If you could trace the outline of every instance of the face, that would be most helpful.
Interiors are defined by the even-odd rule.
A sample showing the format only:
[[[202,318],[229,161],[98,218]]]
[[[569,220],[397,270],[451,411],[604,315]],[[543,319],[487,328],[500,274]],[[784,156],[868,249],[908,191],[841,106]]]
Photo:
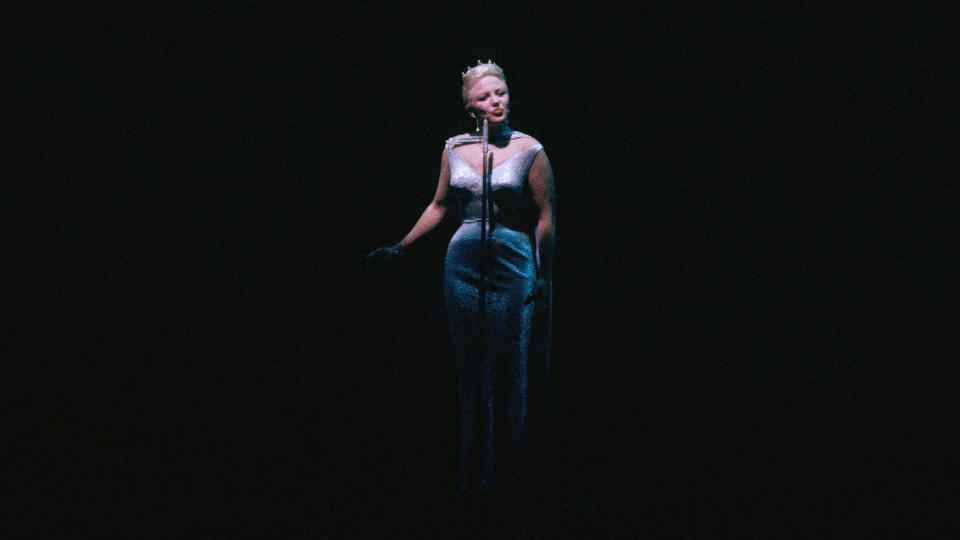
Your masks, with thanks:
[[[481,120],[486,118],[491,126],[498,126],[506,122],[509,112],[509,95],[506,83],[496,76],[488,75],[478,80],[468,91],[468,106],[471,112],[471,116]]]

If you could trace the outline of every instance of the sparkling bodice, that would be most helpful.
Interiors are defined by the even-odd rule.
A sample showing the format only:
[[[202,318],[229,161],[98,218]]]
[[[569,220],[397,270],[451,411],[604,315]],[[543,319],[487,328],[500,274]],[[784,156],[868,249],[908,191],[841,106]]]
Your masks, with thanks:
[[[524,190],[528,174],[534,159],[543,146],[537,143],[521,151],[494,168],[490,176],[491,196],[493,203],[493,214],[494,222],[517,228],[520,224]],[[482,175],[462,156],[456,150],[455,145],[448,143],[448,159],[450,170],[450,189],[457,203],[464,222],[480,221],[482,214]],[[516,131],[512,137],[528,137]]]

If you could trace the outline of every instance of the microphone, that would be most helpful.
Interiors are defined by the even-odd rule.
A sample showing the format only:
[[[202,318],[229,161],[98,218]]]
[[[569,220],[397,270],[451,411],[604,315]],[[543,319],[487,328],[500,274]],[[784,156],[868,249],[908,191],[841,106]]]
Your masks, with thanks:
[[[483,120],[481,140],[482,140],[482,151],[485,155],[488,150],[488,119],[484,118]]]

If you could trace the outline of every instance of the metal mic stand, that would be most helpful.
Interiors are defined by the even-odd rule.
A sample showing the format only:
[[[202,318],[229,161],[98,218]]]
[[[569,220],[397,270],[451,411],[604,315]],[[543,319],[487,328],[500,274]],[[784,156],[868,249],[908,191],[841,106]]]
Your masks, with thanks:
[[[481,219],[480,280],[478,294],[479,333],[480,338],[479,348],[480,370],[479,370],[481,381],[487,378],[488,374],[492,375],[486,354],[486,328],[485,315],[486,293],[486,277],[488,261],[488,246],[487,229],[491,217],[488,212],[489,187],[488,154],[488,120],[484,118],[482,126],[481,137],[482,163],[481,169],[482,177],[482,185],[481,200],[482,206]],[[481,388],[478,397],[481,401],[479,411],[484,411],[483,404],[489,402],[490,396],[483,395],[488,391],[492,391],[488,384],[481,383]]]
[[[487,356],[485,308],[486,304],[486,282],[489,253],[488,227],[492,219],[489,203],[490,193],[490,173],[488,159],[488,120],[484,118],[480,138],[482,154],[481,230],[480,263],[480,281],[478,291],[479,341],[479,385],[477,410],[480,415],[477,427],[479,431],[477,443],[481,445],[482,453],[482,434],[489,427],[485,426],[487,415],[485,405],[490,403],[493,391],[492,385],[493,381],[492,367]],[[492,467],[492,462],[486,465]],[[492,474],[492,469],[488,473]]]
[[[481,136],[482,164],[481,168],[482,174],[482,186],[481,201],[482,205],[481,220],[481,249],[479,303],[479,308],[481,331],[484,329],[484,319],[487,255],[487,230],[490,217],[488,213],[489,186],[488,179],[488,120],[484,118],[483,122]],[[481,332],[481,343],[485,341],[485,335]],[[483,349],[481,344],[481,354]]]

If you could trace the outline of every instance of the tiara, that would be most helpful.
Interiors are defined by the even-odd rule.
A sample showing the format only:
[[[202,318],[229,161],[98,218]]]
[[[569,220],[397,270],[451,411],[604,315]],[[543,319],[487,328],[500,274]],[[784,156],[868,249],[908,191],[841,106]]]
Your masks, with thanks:
[[[476,66],[471,66],[467,68],[467,70],[461,73],[461,79],[464,80],[469,72],[477,66],[478,66],[485,64],[479,59],[478,58],[476,65]],[[487,64],[493,64],[492,60],[488,59],[486,63]]]

